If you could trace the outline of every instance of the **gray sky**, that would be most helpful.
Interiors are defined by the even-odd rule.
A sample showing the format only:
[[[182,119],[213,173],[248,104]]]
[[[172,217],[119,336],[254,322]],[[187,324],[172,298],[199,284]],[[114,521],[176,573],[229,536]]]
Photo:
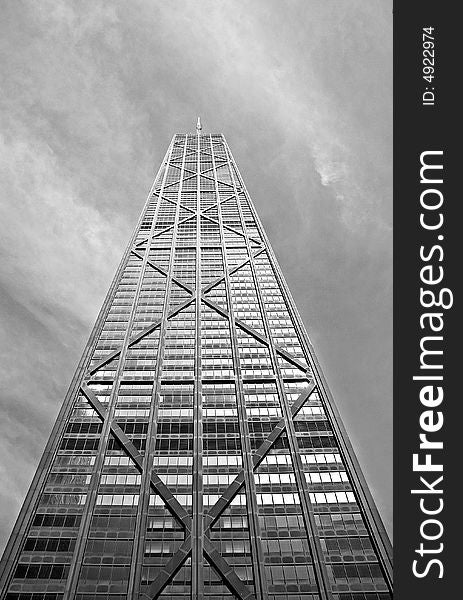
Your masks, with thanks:
[[[154,176],[174,132],[194,131],[197,114],[202,116],[204,132],[223,132],[226,136],[303,317],[379,509],[390,531],[392,516],[392,343],[392,12],[390,0],[242,0],[112,1],[3,0],[0,24],[0,120],[0,251],[1,413],[0,428],[0,548],[6,541],[85,343]]]

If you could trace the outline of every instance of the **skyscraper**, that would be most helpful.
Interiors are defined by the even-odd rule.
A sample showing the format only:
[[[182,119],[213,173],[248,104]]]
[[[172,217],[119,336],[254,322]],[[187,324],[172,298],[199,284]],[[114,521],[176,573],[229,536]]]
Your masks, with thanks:
[[[339,418],[309,340],[264,231],[223,135],[203,135],[199,119],[196,133],[174,135],[79,364],[4,554],[0,578],[0,597],[9,600],[186,600],[252,600],[385,600],[391,598],[391,565],[389,542]]]

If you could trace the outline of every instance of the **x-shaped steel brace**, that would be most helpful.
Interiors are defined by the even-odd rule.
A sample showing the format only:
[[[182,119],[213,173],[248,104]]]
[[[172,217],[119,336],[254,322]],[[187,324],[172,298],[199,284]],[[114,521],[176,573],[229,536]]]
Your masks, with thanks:
[[[214,218],[206,214],[205,213],[213,208],[217,207],[217,205],[213,205],[205,209],[199,213],[201,217],[206,219],[215,224],[220,225],[220,223]],[[245,234],[224,223],[223,227],[241,237],[245,237]],[[179,221],[178,225],[192,219],[197,216],[196,211],[190,215]],[[174,227],[174,225],[171,225],[154,236],[152,237],[157,237],[168,231]],[[178,205],[175,201],[165,198],[163,198],[167,201],[173,204]],[[250,237],[249,239],[255,243],[260,243],[259,241],[254,239]],[[225,199],[220,204],[230,200],[230,198]],[[191,209],[179,205],[187,210],[191,211]],[[148,237],[143,242],[147,241]],[[138,245],[142,242],[140,242],[136,245]]]
[[[214,167],[209,168],[204,171],[196,172],[198,171],[193,171],[184,167],[182,172],[192,175],[199,175],[205,178],[215,182],[214,178],[207,175],[209,173],[214,171]],[[223,181],[217,178],[217,182],[228,186],[233,188],[233,185]],[[179,164],[174,164],[170,163],[170,165],[177,169],[182,170],[182,166]],[[188,178],[184,177],[183,181],[187,180]],[[219,165],[219,167],[224,165]],[[180,179],[177,183],[179,183]]]
[[[205,213],[218,206],[236,197],[233,193],[232,195],[222,200],[218,203],[214,204],[200,212],[200,216],[202,216],[216,223],[219,223],[217,221],[205,214]],[[180,207],[192,213],[189,216],[184,218],[178,222],[178,226],[186,222],[196,216],[197,212],[187,207],[180,204]],[[160,236],[174,228],[174,224],[173,224],[158,232],[152,236],[153,239]],[[157,193],[155,195],[164,200],[176,206],[177,206],[177,202],[161,195]],[[243,237],[244,237],[244,234],[235,230],[224,224],[224,227]],[[145,238],[146,239],[141,240],[135,244],[136,247],[140,246],[148,241],[149,237]],[[251,240],[255,243],[261,243],[256,240]]]
[[[225,578],[222,571],[227,563],[213,546],[209,536],[210,529],[223,512],[231,503],[245,483],[245,472],[243,468],[215,504],[205,516],[204,541],[204,553],[211,563],[225,579],[232,590],[241,600],[251,600],[255,596],[232,571],[227,571]],[[191,551],[191,537],[188,536],[174,555],[162,569],[145,593],[146,600],[154,600],[170,582],[188,558]],[[268,454],[270,449],[283,433],[286,428],[285,418],[282,418],[252,456],[253,470],[257,468]],[[312,382],[300,395],[291,407],[291,418],[294,418],[315,389],[316,385]]]
[[[192,171],[188,169],[184,168],[183,170],[190,174],[189,176],[185,177],[174,182],[164,185],[164,189],[168,189],[168,188],[178,184],[189,180],[198,175],[203,178],[214,182],[214,184],[216,180],[214,178],[204,174],[207,172],[202,172]],[[217,182],[230,188],[234,189],[233,184],[227,183],[218,179]],[[237,190],[241,192],[241,187],[237,185]],[[179,168],[178,165],[172,165],[176,168]]]
[[[308,371],[307,366],[278,345],[248,325],[240,319],[235,318],[235,323],[242,329],[262,343],[270,347],[272,345],[276,352],[292,364],[304,372]],[[206,285],[202,290],[201,299],[204,303],[230,321],[230,315],[228,311],[213,302],[204,295],[225,280],[225,274]],[[195,299],[193,290],[173,277],[174,281],[179,284],[190,293],[193,295],[182,303],[174,306],[165,318],[170,319],[181,311],[189,306]],[[156,329],[162,323],[163,319],[161,318],[144,329],[129,340],[128,346],[131,347]],[[90,369],[89,374],[93,374],[110,361],[118,356],[121,351],[121,347],[111,352],[103,358]],[[247,264],[251,260],[249,258],[228,270],[230,276]],[[160,272],[166,274],[164,270],[159,267],[155,267],[153,262],[150,266],[154,267]],[[261,249],[252,256],[255,258],[265,250]]]
[[[200,148],[198,152],[198,150],[193,148],[189,148],[186,152],[185,156],[188,156],[190,154],[198,154],[196,153],[202,154],[211,158],[213,157],[213,156],[204,150]],[[219,161],[224,163],[222,164],[228,164],[228,163],[227,159],[223,159],[219,157],[215,157],[214,156],[216,163]],[[178,144],[176,143],[175,145],[180,148],[183,148],[183,142],[182,142]],[[213,142],[213,145],[221,145],[222,143]]]

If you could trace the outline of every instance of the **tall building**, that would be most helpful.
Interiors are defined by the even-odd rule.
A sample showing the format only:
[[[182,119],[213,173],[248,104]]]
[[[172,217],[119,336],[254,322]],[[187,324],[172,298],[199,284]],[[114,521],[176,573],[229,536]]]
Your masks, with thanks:
[[[8,600],[230,600],[390,600],[391,570],[389,542],[335,408],[309,340],[267,238],[223,135],[203,135],[199,121],[196,133],[174,135],[86,347],[5,552],[1,569],[0,598]]]

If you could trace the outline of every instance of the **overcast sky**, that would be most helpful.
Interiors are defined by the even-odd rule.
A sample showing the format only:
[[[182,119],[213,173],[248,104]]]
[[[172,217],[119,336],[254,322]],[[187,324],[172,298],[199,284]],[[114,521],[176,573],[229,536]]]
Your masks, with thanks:
[[[165,150],[175,132],[194,131],[197,114],[202,116],[203,132],[224,132],[293,293],[386,526],[392,530],[392,416],[391,279],[392,257],[392,9],[390,0],[237,0],[115,1],[3,0],[0,24],[1,129],[0,140],[0,280],[1,290],[0,549],[10,532],[85,343]]]

